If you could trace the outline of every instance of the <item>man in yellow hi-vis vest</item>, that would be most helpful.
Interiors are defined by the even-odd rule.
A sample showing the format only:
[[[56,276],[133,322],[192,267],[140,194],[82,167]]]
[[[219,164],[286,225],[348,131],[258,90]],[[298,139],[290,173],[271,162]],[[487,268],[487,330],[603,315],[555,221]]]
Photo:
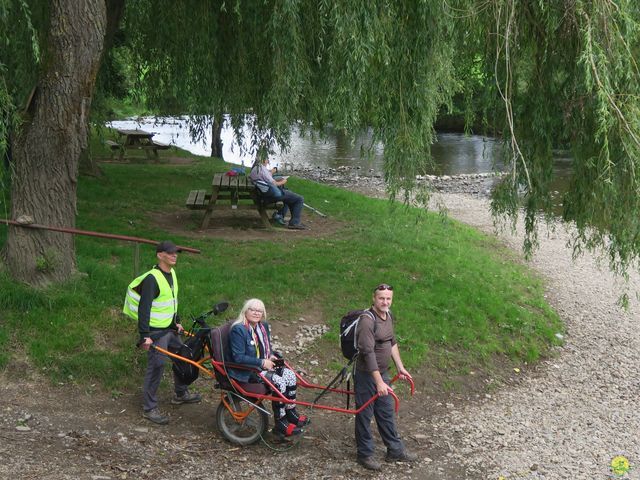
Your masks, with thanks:
[[[182,344],[179,334],[184,330],[177,315],[178,303],[178,281],[173,268],[177,261],[178,248],[172,241],[163,241],[156,246],[156,254],[158,263],[154,268],[133,280],[128,288],[123,311],[127,315],[137,320],[140,337],[139,345],[148,352],[148,363],[143,386],[143,417],[157,424],[168,424],[169,417],[161,413],[158,407],[157,392],[163,373],[166,356],[150,346],[152,345],[171,351],[179,349]],[[172,399],[172,404],[197,403],[201,401],[201,396],[196,393],[190,393],[186,384],[174,373],[175,394]]]

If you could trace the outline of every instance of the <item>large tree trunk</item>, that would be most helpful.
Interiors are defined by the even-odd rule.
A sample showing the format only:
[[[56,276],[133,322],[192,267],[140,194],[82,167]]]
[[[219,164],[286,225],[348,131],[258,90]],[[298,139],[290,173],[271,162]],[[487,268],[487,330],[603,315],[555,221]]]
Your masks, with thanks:
[[[212,123],[212,137],[211,146],[212,150],[211,157],[216,157],[223,158],[223,143],[221,137],[221,133],[224,121],[224,117],[222,113],[214,115]]]
[[[27,110],[27,117],[15,137],[13,147],[12,218],[31,217],[35,223],[63,227],[75,227],[77,182],[79,155],[88,142],[88,113],[103,46],[106,24],[105,0],[52,0],[50,7],[50,28],[43,65],[36,92]],[[68,234],[10,226],[4,253],[6,263],[13,278],[34,285],[41,285],[68,280],[76,271],[74,239]]]

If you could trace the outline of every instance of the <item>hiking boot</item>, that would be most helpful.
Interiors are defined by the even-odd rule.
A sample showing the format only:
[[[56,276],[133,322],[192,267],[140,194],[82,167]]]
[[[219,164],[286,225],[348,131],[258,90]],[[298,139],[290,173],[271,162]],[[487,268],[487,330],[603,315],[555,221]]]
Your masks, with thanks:
[[[311,423],[311,420],[307,416],[303,415],[298,415],[298,414],[295,408],[290,409],[285,409],[286,414],[286,418],[289,423],[295,425],[299,427],[303,427]]]
[[[198,393],[191,393],[187,391],[183,395],[179,396],[177,394],[172,397],[171,403],[175,405],[183,404],[200,403],[201,401],[201,395]]]
[[[357,457],[357,463],[364,467],[366,469],[374,471],[381,471],[382,467],[381,463],[371,456],[367,457]]]
[[[398,453],[393,453],[389,452],[386,454],[385,461],[388,462],[414,462],[418,461],[418,456],[405,450]]]
[[[159,425],[165,425],[169,423],[169,417],[162,414],[157,407],[150,410],[143,412],[143,418],[150,420],[150,421]]]
[[[289,223],[287,228],[289,229],[296,230],[307,230],[308,228],[307,226],[301,223],[293,224]]]
[[[287,437],[302,434],[303,430],[293,423],[289,423],[286,418],[282,418],[275,421],[275,424],[273,429],[273,433],[280,436]]]

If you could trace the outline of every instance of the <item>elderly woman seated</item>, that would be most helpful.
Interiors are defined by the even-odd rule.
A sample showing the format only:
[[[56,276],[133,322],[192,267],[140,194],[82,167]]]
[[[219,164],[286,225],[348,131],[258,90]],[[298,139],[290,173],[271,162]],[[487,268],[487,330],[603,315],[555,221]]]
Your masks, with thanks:
[[[271,349],[271,335],[264,303],[258,299],[251,299],[246,301],[237,319],[232,326],[229,336],[231,355],[231,361],[236,364],[250,367],[250,370],[229,368],[228,375],[241,383],[248,384],[264,383],[264,378],[268,379],[288,400],[295,400],[297,381],[294,372],[285,367],[276,367],[277,357]],[[281,435],[288,436],[302,433],[302,427],[309,423],[308,417],[298,415],[294,403],[273,401],[272,405],[275,419],[274,432]]]

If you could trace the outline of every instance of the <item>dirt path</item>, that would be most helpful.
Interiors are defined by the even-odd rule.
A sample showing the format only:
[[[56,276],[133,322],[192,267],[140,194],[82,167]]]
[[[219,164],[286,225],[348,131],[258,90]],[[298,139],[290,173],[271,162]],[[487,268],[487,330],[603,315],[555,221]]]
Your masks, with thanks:
[[[409,447],[423,458],[418,465],[389,464],[378,476],[364,471],[354,463],[353,419],[349,416],[313,412],[313,423],[306,436],[287,453],[279,453],[262,444],[240,449],[225,442],[215,427],[215,409],[219,400],[210,383],[199,379],[196,386],[206,397],[201,405],[167,407],[173,421],[166,427],[154,427],[140,417],[139,392],[131,392],[118,398],[70,385],[51,385],[37,377],[5,376],[0,379],[0,478],[39,479],[224,479],[228,478],[319,479],[490,479],[600,479],[608,478],[611,458],[623,454],[633,463],[640,464],[640,417],[638,413],[640,333],[637,302],[625,314],[614,305],[618,294],[614,279],[588,256],[572,263],[566,246],[566,234],[561,231],[541,239],[541,247],[531,264],[548,280],[549,299],[567,323],[566,342],[555,357],[530,371],[525,365],[506,382],[510,385],[490,394],[469,391],[463,396],[450,395],[446,397],[430,391],[424,378],[417,396],[402,403],[399,428]],[[450,194],[441,197],[453,217],[492,233],[493,229],[485,200]],[[519,250],[521,243],[520,234],[502,236],[505,242]],[[635,274],[631,279],[633,291],[640,291],[640,282]],[[625,477],[639,479],[640,466]],[[163,406],[168,404],[169,392],[164,389]]]
[[[267,435],[269,445],[262,443],[242,448],[229,444],[216,429],[215,414],[220,395],[212,388],[213,382],[199,379],[194,387],[203,393],[204,401],[198,405],[171,406],[169,388],[162,388],[161,405],[171,417],[170,425],[158,427],[141,418],[139,392],[131,392],[117,398],[73,385],[50,385],[47,380],[32,376],[28,379],[10,379],[5,375],[1,378],[0,399],[0,478],[37,479],[220,479],[243,478],[304,479],[339,479],[464,478],[466,474],[455,462],[448,463],[447,447],[435,442],[430,431],[434,416],[446,414],[447,406],[436,398],[421,393],[409,400],[406,389],[402,389],[401,430],[408,445],[423,458],[419,465],[397,464],[387,465],[381,474],[371,475],[354,462],[353,416],[306,410],[313,420],[304,437],[294,445],[277,444]],[[337,398],[336,405],[344,406],[343,399]],[[380,455],[384,452],[383,445],[379,445]]]

